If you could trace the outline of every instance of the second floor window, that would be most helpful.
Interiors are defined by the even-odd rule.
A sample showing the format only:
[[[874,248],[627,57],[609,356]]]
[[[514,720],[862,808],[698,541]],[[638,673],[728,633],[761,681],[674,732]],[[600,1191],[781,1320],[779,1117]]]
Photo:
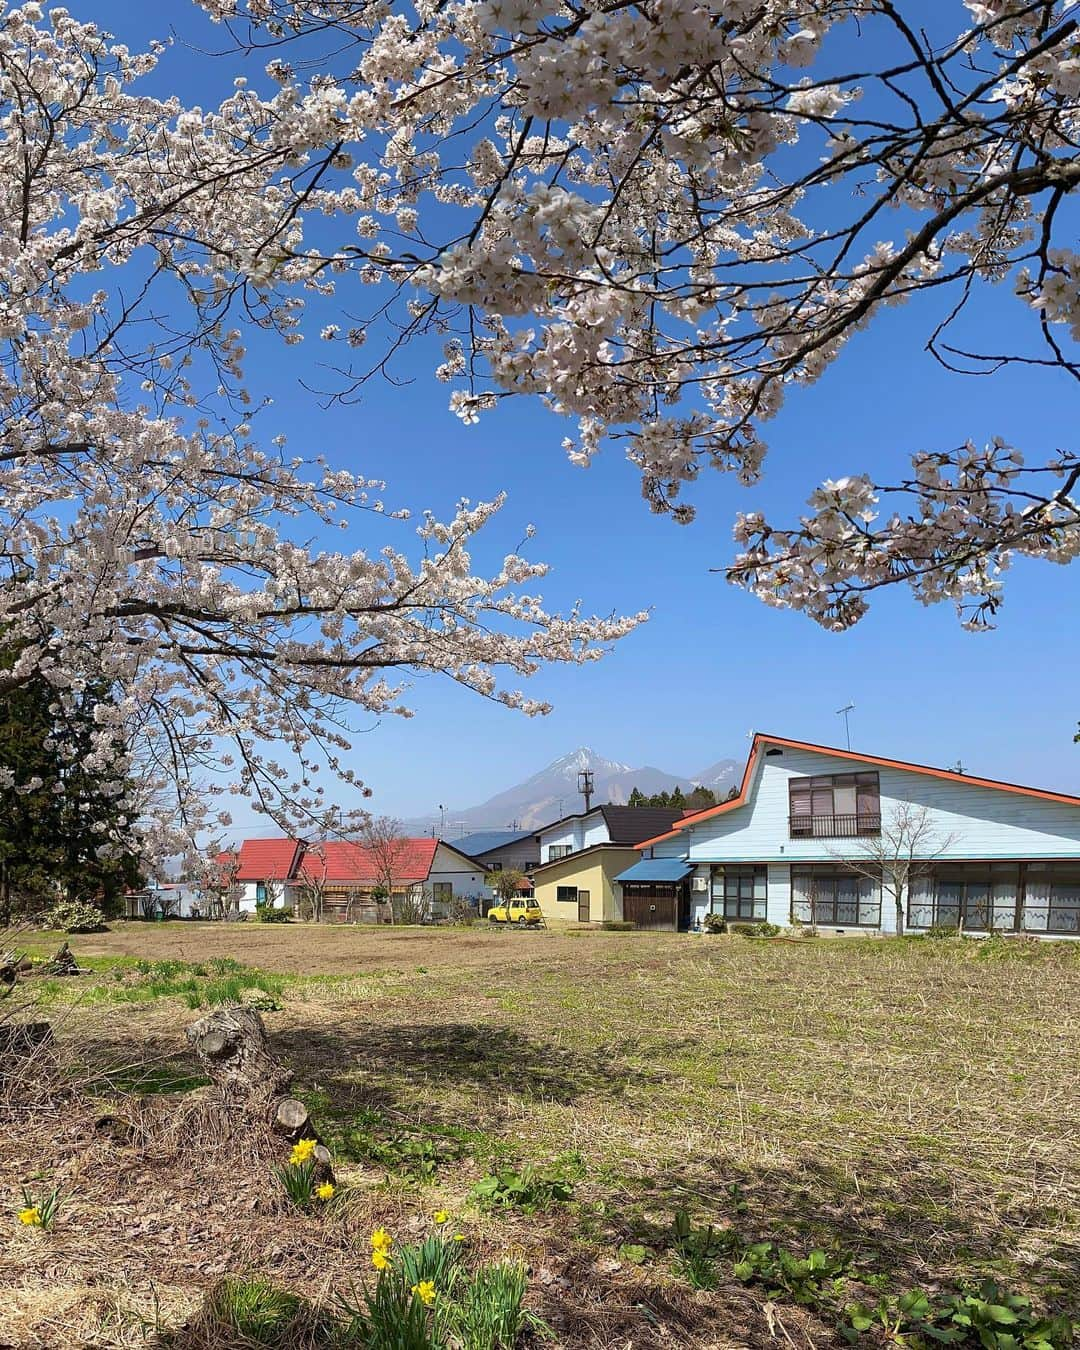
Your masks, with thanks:
[[[789,824],[791,837],[828,838],[879,834],[881,825],[878,772],[858,773],[796,778],[789,780]]]
[[[548,861],[550,862],[568,856],[574,851],[572,845],[568,844],[564,845],[548,845]]]

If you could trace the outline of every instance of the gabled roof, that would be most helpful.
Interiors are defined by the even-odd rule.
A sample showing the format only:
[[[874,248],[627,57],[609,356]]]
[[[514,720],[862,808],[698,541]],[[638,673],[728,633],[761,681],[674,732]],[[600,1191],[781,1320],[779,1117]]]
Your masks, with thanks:
[[[730,800],[685,817],[668,831],[643,840],[638,846],[643,848],[676,836],[682,830],[719,814],[739,808],[746,803],[748,791],[756,764],[764,748],[769,746],[807,750],[840,759],[896,769],[972,786],[987,788],[1080,807],[1080,797],[976,776],[919,764],[756,732],[737,796]]]
[[[373,851],[361,844],[348,841],[328,841],[306,849],[297,874],[304,879],[325,881],[329,883],[373,883],[379,880],[384,869]],[[440,840],[429,837],[401,839],[394,847],[392,876],[395,881],[412,884],[428,879]]]
[[[487,852],[535,837],[535,831],[493,830],[472,833],[456,840],[452,846],[468,857],[478,857]]]
[[[285,838],[245,840],[241,845],[236,880],[262,882],[272,879],[282,881],[289,879],[293,875],[301,846],[297,841]]]
[[[571,821],[599,815],[603,816],[611,842],[634,844],[643,831],[652,832],[666,830],[683,815],[683,809],[674,807],[636,807],[604,802],[585,811],[570,814],[537,829],[535,833],[540,836],[559,826]]]

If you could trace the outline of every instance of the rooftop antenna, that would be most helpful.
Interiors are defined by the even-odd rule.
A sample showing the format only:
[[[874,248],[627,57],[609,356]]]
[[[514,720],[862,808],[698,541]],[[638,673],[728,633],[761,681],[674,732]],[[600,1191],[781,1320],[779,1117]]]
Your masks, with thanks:
[[[850,741],[849,714],[856,706],[854,702],[850,702],[840,709],[836,710],[836,715],[842,715],[844,719],[846,747],[850,751]]]
[[[585,813],[589,811],[594,788],[594,778],[593,771],[586,769],[578,773],[578,788],[584,797],[585,801]]]

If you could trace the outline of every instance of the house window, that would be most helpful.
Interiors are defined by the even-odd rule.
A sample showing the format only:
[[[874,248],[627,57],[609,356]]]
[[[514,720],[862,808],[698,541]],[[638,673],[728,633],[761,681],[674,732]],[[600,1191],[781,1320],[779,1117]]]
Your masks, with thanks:
[[[447,903],[452,899],[453,891],[452,882],[444,881],[436,881],[432,883],[432,897],[434,902],[442,902]]]
[[[1026,875],[1023,925],[1026,931],[1080,935],[1080,865],[1073,863],[1061,864],[1029,864]]]
[[[712,908],[715,913],[721,910],[725,918],[733,920],[764,920],[767,915],[767,868],[763,866],[726,866],[714,871],[712,882]]]
[[[835,866],[791,868],[792,903],[791,914],[793,922],[834,927],[879,927],[881,914],[881,883],[869,877],[839,870]]]
[[[879,779],[877,772],[858,773],[796,778],[789,780],[789,837],[830,838],[880,834],[881,823],[880,812]]]
[[[578,888],[575,886],[557,886],[556,891],[556,900],[576,903],[578,898]]]
[[[1015,928],[1016,903],[1020,881],[1018,863],[982,863],[955,864],[939,863],[912,877],[909,886],[907,924],[912,928],[951,927],[983,931]]]
[[[265,904],[267,897],[267,887],[265,882],[258,882],[256,885],[256,903],[261,904]]]
[[[548,845],[548,861],[550,862],[568,856],[574,851],[572,845]]]

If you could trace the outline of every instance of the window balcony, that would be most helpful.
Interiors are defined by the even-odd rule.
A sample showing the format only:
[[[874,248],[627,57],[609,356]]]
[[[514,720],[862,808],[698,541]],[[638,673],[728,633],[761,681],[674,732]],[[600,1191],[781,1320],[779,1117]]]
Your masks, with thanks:
[[[789,815],[789,834],[791,838],[850,838],[880,834],[881,824],[880,814],[861,813],[851,814]]]

